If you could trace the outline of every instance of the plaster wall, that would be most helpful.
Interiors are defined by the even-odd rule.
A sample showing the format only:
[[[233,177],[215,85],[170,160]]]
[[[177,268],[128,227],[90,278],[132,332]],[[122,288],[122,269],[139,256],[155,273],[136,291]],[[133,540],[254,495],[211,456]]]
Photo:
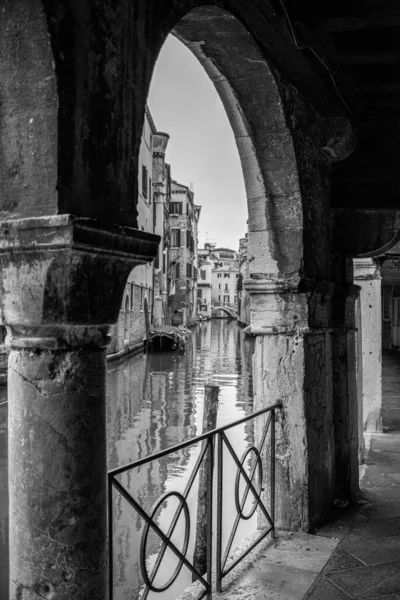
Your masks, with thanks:
[[[153,176],[153,132],[146,112],[143,129],[139,153],[138,166],[138,201],[137,205],[138,215],[138,228],[145,231],[153,232],[153,190],[152,186]],[[143,174],[142,167],[146,167],[146,182],[143,182]],[[148,194],[143,193],[145,188]],[[151,180],[151,189],[150,187]]]
[[[126,287],[119,315],[118,322],[112,327],[112,340],[107,350],[107,354],[112,354],[128,352],[141,346],[145,335],[145,319],[143,306],[144,298],[147,297],[149,304],[149,309],[151,312],[151,304],[150,299],[151,289],[138,285],[129,283]],[[125,311],[125,303],[127,297],[128,299],[127,305],[129,311]],[[128,327],[128,335],[126,335],[126,324]]]

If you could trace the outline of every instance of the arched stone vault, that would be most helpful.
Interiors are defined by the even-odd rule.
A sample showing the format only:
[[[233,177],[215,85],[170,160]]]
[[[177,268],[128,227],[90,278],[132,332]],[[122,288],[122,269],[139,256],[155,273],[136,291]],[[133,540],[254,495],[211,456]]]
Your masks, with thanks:
[[[287,126],[279,91],[272,72],[251,35],[233,14],[214,7],[205,7],[193,10],[176,24],[173,32],[195,55],[213,82],[223,104],[232,127],[241,161],[246,190],[249,216],[249,247],[251,273],[261,277],[268,275],[278,277],[282,274],[299,277],[303,256],[303,219],[296,161],[291,136]]]

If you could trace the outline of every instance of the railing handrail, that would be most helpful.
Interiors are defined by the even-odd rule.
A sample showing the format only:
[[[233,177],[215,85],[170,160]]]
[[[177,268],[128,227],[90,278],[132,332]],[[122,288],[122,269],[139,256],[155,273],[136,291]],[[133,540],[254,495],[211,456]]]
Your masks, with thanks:
[[[282,402],[278,400],[275,404],[268,406],[242,418],[204,433],[185,441],[170,447],[141,459],[131,462],[126,465],[108,471],[108,477],[111,478],[116,476],[130,469],[135,468],[154,460],[159,459],[167,455],[183,449],[191,445],[202,441],[250,420],[275,409],[282,408]]]

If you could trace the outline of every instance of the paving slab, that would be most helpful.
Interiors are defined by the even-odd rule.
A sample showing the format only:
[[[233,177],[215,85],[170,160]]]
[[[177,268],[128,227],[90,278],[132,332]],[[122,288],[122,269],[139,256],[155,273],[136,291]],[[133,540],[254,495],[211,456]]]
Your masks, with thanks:
[[[358,567],[360,566],[364,566],[364,564],[344,550],[344,546],[340,546],[340,547],[333,555],[329,561],[326,566],[326,572]]]
[[[310,591],[309,595],[307,595],[307,600],[349,600],[349,597],[346,595],[334,585],[325,579],[318,579],[318,580]]]
[[[353,599],[359,600],[369,598],[374,595],[396,593],[400,593],[400,560],[394,562],[365,567],[361,567],[350,569],[326,573],[326,578],[343,592]]]
[[[302,600],[332,555],[339,541],[303,533],[278,532],[276,539],[271,542],[261,543],[259,548],[254,550],[223,580],[223,593],[213,593],[213,600]],[[198,597],[200,588],[196,583],[177,600],[193,600]],[[241,544],[238,548],[239,553],[244,549]],[[251,537],[247,540],[251,543]]]
[[[213,596],[217,599],[233,599],[251,598],[255,600],[302,600],[329,559],[337,546],[338,540],[329,539],[302,533],[280,534],[275,543],[266,549],[252,565],[248,571],[241,574],[240,578],[223,593]]]
[[[391,452],[395,454],[400,454],[400,449],[398,443],[398,434],[385,433],[383,434],[374,434],[374,435],[371,441],[371,449],[374,451],[380,451]]]
[[[366,539],[373,539],[394,536],[400,536],[400,519],[396,517],[392,517],[388,518],[378,518],[356,523],[352,532],[353,534],[361,536]]]
[[[387,537],[385,538],[369,540],[368,543],[363,542],[344,543],[340,548],[366,565],[374,565],[382,563],[395,561],[400,559],[400,537]]]
[[[370,519],[375,518],[380,518],[384,514],[388,517],[393,517],[400,518],[400,502],[398,498],[389,497],[389,498],[383,500],[379,500],[374,504],[362,507],[360,510],[360,514]]]
[[[248,573],[243,575],[238,583],[228,588],[225,593],[212,595],[216,599],[240,600],[246,598],[257,600],[301,600],[310,588],[316,578],[317,573],[281,564],[270,564],[266,562],[255,566]]]
[[[315,573],[319,573],[324,567],[338,544],[338,540],[320,537],[302,533],[287,534],[287,537],[278,538],[275,545],[270,547],[263,556],[267,560],[269,564],[282,564]]]

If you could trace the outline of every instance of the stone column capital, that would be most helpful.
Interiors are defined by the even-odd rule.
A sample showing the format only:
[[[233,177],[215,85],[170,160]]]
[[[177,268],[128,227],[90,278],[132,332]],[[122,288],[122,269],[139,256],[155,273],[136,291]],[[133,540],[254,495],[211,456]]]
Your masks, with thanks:
[[[135,266],[153,261],[160,241],[158,236],[127,227],[107,224],[91,219],[79,218],[66,214],[46,217],[22,219],[0,222],[0,265],[2,288],[0,300],[1,322],[11,327],[10,334],[12,339],[23,339],[24,331],[34,336],[35,328],[50,339],[55,335],[47,335],[51,329],[64,327],[62,338],[71,342],[78,339],[84,327],[111,325],[117,321],[123,290],[129,273]],[[98,330],[93,339],[104,335]]]
[[[60,350],[67,350],[72,351],[84,347],[88,349],[98,350],[103,349],[111,342],[111,327],[107,325],[73,326],[57,325],[42,325],[40,326],[7,326],[8,332],[6,340],[7,346],[12,349],[19,349],[49,350],[53,351]]]
[[[353,259],[353,277],[354,281],[361,280],[381,279],[380,266],[377,260],[369,257],[365,258],[357,257]]]
[[[300,280],[299,276],[284,278],[278,278],[275,276],[271,276],[271,278],[265,277],[256,277],[243,280],[243,287],[250,295],[261,294],[274,294],[297,293]]]
[[[308,316],[307,295],[299,292],[299,275],[285,278],[258,276],[247,279],[243,282],[244,288],[250,296],[250,319],[251,323],[247,330],[248,334],[259,335],[273,335],[282,334],[294,335],[305,332],[308,328]]]

